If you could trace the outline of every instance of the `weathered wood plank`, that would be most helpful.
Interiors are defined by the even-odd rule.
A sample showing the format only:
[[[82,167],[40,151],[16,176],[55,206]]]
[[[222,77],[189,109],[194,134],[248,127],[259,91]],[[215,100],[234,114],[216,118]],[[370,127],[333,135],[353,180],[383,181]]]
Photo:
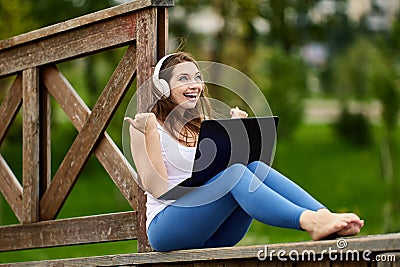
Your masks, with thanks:
[[[2,156],[0,154],[0,191],[3,195],[13,211],[19,221],[23,222],[22,207],[22,187]],[[22,75],[18,75],[15,79],[10,89],[7,93],[2,102],[0,108],[0,145],[5,137],[8,130],[16,116],[22,104]]]
[[[169,52],[168,49],[168,9],[166,8],[158,8],[157,11],[157,46],[158,44],[157,53],[157,57],[160,58],[167,54]]]
[[[244,259],[236,259],[238,260],[233,260],[224,262],[224,267],[244,267],[242,266],[251,267],[259,267],[259,261]],[[272,264],[268,265],[271,266],[271,265]]]
[[[173,0],[136,0],[125,4],[120,5],[72,19],[33,31],[9,38],[5,40],[0,40],[0,51],[10,47],[26,43],[31,41],[36,40],[47,37],[51,35],[57,34],[104,20],[125,14],[134,12],[140,9],[152,6],[173,6]]]
[[[49,37],[32,42],[12,47],[1,52],[0,69],[0,76],[9,75],[27,68],[39,66],[50,63],[54,63],[74,58],[107,49],[126,44],[136,38],[136,13],[132,13],[117,17],[80,28],[76,28],[70,31],[60,34],[53,35]]]
[[[10,168],[9,167],[0,153],[0,191],[3,195],[7,202],[19,221],[21,222],[23,221],[22,206],[22,198],[23,190],[21,185]]]
[[[326,257],[325,259],[321,259],[317,258],[317,260],[313,261],[314,260],[300,261],[294,261],[295,266],[298,267],[331,267],[331,261]],[[319,254],[318,256],[320,256]]]
[[[370,264],[369,262],[361,261],[363,260],[357,261],[342,261],[336,260],[338,261],[332,261],[330,266],[333,267],[366,267],[370,266]]]
[[[391,267],[400,266],[400,253],[382,253],[375,256],[375,262],[377,267]]]
[[[270,261],[258,261],[258,267],[292,267],[294,264],[291,262],[284,262],[277,260],[274,260]]]
[[[152,91],[142,86],[151,76],[152,68],[155,64],[157,59],[157,9],[153,8],[154,9],[139,12],[137,20],[138,25],[137,40],[137,63],[138,67],[137,76],[137,94],[138,112],[143,112],[152,101]],[[151,247],[147,239],[146,230],[146,214],[145,209],[146,197],[142,189],[137,186],[136,190],[136,194],[138,202],[138,252],[151,251]]]
[[[103,133],[112,115],[115,111],[130,85],[136,72],[135,66],[136,58],[136,51],[135,46],[130,45],[125,54],[96,103],[89,117],[70,148],[60,166],[54,176],[50,186],[43,196],[41,200],[40,214],[42,219],[46,220],[55,218],[64,202],[84,165],[88,159],[91,152],[95,144],[99,139]]]
[[[41,70],[40,80],[71,121],[74,127],[79,131],[82,129],[85,123],[91,112],[89,108],[86,104],[78,94],[69,82],[57,68],[56,66],[52,65],[47,65],[49,66],[42,67]]]
[[[0,108],[0,145],[4,139],[5,135],[21,106],[22,100],[22,76],[18,75],[14,81],[10,89],[7,93],[2,102]]]
[[[217,261],[211,260],[207,262],[207,266],[212,267],[224,267],[225,265],[224,261]],[[193,266],[195,267],[204,266],[204,264],[199,263],[195,263]],[[169,266],[168,264],[167,266]]]
[[[40,168],[39,193],[39,197],[41,197],[50,185],[51,181],[51,98],[48,92],[44,88],[40,88],[39,95],[40,104],[39,102],[40,110],[40,161],[41,165]]]
[[[94,152],[99,161],[108,173],[122,194],[135,211],[137,208],[136,202],[134,194],[135,181],[134,178],[137,174],[129,164],[127,164],[126,160],[121,152],[109,135],[105,132],[102,136],[100,141]],[[62,108],[77,130],[81,131],[85,122],[90,115],[91,111],[70,84],[55,66],[49,66],[42,68],[41,79],[43,83],[60,106]]]
[[[40,144],[40,133],[39,96],[39,74],[37,68],[30,68],[23,71],[22,77],[23,97],[23,168],[22,172],[23,176],[23,223],[29,223],[39,221],[39,192]]]
[[[118,147],[107,133],[104,133],[104,137],[100,141],[94,153],[110,176],[114,183],[131,206],[134,210],[138,210],[137,202],[136,198],[135,191],[136,182],[134,177],[138,177],[135,171],[125,158],[121,151],[120,151]]]
[[[137,238],[136,219],[136,212],[131,211],[111,214],[84,217],[41,222],[19,225],[4,226],[0,228],[0,251],[7,251],[34,248],[49,247],[65,245],[80,244],[136,239]]]
[[[284,262],[277,261],[277,251],[282,250],[288,252],[294,250],[300,252],[313,250],[318,255],[325,254],[329,247],[336,248],[336,240],[328,240],[324,241],[314,241],[274,244],[268,244],[269,251],[275,250],[273,261],[259,261],[257,255],[260,250],[265,250],[265,245],[238,247],[204,249],[182,250],[163,253],[159,252],[136,253],[121,255],[112,255],[59,260],[47,261],[43,261],[39,263],[26,263],[10,264],[9,267],[24,266],[114,266],[135,265],[148,264],[148,265],[164,263],[165,265],[169,263],[194,263],[198,264],[203,263],[203,266],[208,266],[209,261],[223,261],[225,262],[241,260],[246,261],[259,262],[259,266],[290,266],[292,262]],[[374,253],[388,253],[400,251],[400,233],[394,234],[369,236],[346,239],[352,250],[356,250],[361,252],[368,250]]]

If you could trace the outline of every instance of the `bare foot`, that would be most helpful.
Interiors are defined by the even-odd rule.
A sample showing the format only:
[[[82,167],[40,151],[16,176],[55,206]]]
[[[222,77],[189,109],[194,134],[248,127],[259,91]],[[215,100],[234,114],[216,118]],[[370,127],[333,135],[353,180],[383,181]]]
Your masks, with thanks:
[[[357,215],[350,213],[332,213],[326,209],[321,209],[315,212],[316,211],[305,210],[300,217],[300,225],[304,230],[308,232],[313,240],[319,240],[324,238],[332,234],[336,233],[342,236],[354,235],[358,233],[363,224],[363,222],[359,219]]]
[[[364,220],[360,220],[359,222],[355,222],[349,223],[350,224],[341,230],[336,233],[340,236],[353,236],[358,234],[363,226],[364,226]]]

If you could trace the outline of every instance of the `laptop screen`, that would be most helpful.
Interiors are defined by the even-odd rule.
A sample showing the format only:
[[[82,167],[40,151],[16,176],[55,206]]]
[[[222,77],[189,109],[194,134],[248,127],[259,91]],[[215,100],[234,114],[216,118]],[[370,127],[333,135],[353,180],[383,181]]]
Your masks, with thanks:
[[[271,165],[275,148],[276,134],[276,129],[279,117],[273,116],[271,117],[245,118],[239,119],[229,119],[207,120],[203,121],[200,129],[199,140],[196,152],[195,161],[193,167],[192,177],[182,182],[180,186],[192,187],[202,185],[210,179],[233,164],[240,163],[246,165],[254,161],[261,161],[269,165]]]

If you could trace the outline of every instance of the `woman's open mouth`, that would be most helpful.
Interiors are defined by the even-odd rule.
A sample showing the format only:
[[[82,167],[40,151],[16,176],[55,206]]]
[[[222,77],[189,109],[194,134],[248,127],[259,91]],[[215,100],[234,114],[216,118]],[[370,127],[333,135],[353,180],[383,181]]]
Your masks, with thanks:
[[[186,98],[190,100],[194,100],[197,99],[198,95],[197,93],[185,93],[187,94],[183,94]]]

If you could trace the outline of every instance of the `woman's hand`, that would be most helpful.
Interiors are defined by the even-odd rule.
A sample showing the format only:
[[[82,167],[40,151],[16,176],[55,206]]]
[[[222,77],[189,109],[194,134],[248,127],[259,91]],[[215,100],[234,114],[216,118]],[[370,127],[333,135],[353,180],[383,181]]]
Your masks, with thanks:
[[[124,120],[131,124],[134,128],[145,134],[156,130],[156,125],[157,121],[154,113],[139,113],[135,115],[135,119],[133,119],[129,117],[125,117]]]
[[[245,111],[241,110],[237,107],[233,108],[230,111],[231,118],[247,118],[248,116],[248,115]]]
[[[151,113],[137,113],[134,119],[125,116],[124,120],[130,124],[129,128],[130,138],[130,147],[133,160],[137,169],[139,179],[138,181],[139,185],[143,186],[143,189],[155,197],[159,196],[166,192],[170,186],[168,182],[168,175],[162,155],[160,139],[157,128],[157,120],[155,114]]]

